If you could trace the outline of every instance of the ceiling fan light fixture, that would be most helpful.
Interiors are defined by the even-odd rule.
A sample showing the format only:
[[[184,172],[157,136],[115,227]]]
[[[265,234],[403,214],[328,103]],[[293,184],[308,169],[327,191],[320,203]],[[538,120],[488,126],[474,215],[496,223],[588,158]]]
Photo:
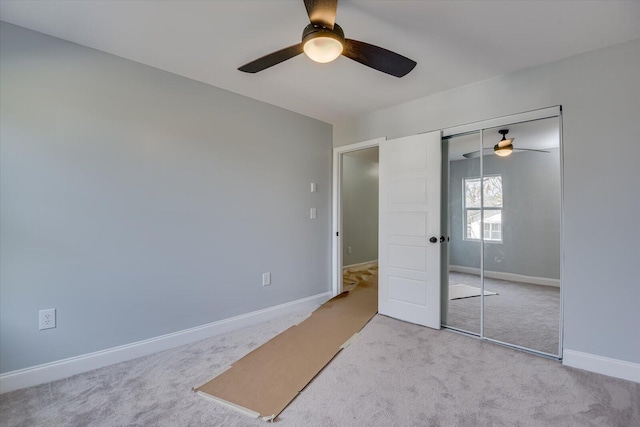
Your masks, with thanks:
[[[511,138],[507,139],[506,136],[510,129],[502,129],[497,132],[502,135],[502,139],[494,147],[494,151],[496,155],[503,157],[509,156],[513,151],[513,146],[512,144],[515,138]]]
[[[505,157],[511,155],[513,151],[513,146],[514,145],[510,144],[503,146],[499,146],[499,144],[494,145],[494,150],[495,154],[501,157]]]
[[[310,24],[304,29],[302,40],[304,53],[312,60],[319,63],[327,63],[332,61],[339,57],[342,53],[344,48],[344,34],[339,26],[335,24],[333,29],[324,27],[314,24]]]
[[[320,36],[309,40],[304,44],[303,49],[306,55],[315,62],[322,63],[327,63],[332,61],[339,57],[343,50],[343,45],[337,39],[323,36]]]

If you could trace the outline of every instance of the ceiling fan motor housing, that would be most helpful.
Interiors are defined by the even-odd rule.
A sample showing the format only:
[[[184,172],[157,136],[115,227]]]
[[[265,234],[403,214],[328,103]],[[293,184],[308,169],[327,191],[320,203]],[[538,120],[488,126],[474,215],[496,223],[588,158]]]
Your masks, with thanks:
[[[334,24],[334,28],[333,29],[325,27],[319,24],[315,24],[311,23],[304,28],[302,36],[302,42],[303,44],[315,38],[320,37],[327,37],[335,39],[339,41],[344,46],[344,33],[342,29],[338,24]]]

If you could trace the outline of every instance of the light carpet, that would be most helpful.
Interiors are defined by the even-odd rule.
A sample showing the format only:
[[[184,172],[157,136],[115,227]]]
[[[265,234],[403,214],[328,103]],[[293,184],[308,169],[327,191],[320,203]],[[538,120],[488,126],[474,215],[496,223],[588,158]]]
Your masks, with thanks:
[[[625,381],[566,367],[557,362],[443,330],[438,331],[376,315],[351,344],[324,369],[278,418],[278,425],[287,426],[612,426],[628,427],[640,425],[640,384]],[[51,383],[0,395],[0,426],[265,426],[264,421],[255,420],[202,398],[191,391],[191,385],[205,381],[210,372],[227,367],[240,357],[304,318],[306,314],[290,315],[234,332],[138,359],[103,368]]]

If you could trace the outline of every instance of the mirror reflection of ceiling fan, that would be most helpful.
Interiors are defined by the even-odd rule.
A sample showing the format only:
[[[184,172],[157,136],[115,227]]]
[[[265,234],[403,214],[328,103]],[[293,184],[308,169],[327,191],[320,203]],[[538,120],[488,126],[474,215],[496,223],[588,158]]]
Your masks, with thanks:
[[[396,77],[402,77],[407,74],[416,66],[416,62],[399,54],[380,47],[356,40],[345,38],[342,28],[335,22],[338,0],[303,0],[311,23],[304,28],[301,42],[261,57],[238,68],[238,70],[249,73],[256,73],[294,57],[304,52],[312,60],[321,63],[331,62],[342,55],[371,68]]]
[[[503,157],[509,156],[512,152],[517,151],[529,151],[534,152],[549,153],[549,151],[543,150],[520,148],[514,147],[513,142],[516,138],[505,138],[509,131],[509,129],[502,129],[497,132],[502,135],[502,139],[492,148],[485,148],[482,150],[484,156],[492,151],[497,155]],[[480,156],[480,150],[476,151],[463,154],[463,157],[468,158],[476,158]]]

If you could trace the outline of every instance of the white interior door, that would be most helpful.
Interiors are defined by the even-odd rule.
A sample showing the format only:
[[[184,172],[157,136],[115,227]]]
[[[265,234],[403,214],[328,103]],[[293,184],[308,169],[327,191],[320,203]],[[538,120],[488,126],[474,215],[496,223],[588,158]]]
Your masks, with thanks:
[[[441,132],[437,131],[388,141],[382,141],[380,145],[379,220],[379,313],[402,320],[434,328],[440,330],[440,249]],[[430,241],[431,236],[437,239],[435,243]]]

